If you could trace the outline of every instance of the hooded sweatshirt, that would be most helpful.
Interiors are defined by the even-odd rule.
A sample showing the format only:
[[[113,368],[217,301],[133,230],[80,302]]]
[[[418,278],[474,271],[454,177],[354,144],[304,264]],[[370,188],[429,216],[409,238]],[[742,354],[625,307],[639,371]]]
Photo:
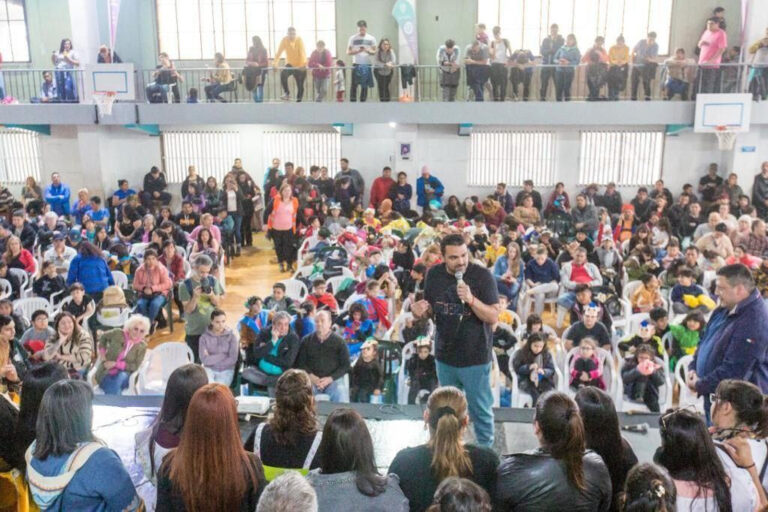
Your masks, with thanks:
[[[33,457],[35,442],[27,450],[27,478],[34,501],[44,511],[67,511],[71,510],[100,512],[111,510],[134,511],[139,509],[141,503],[130,477],[116,453],[98,443],[81,443],[74,452],[57,456],[51,455],[42,460]]]
[[[232,329],[227,328],[220,334],[214,334],[209,327],[200,337],[199,344],[199,350],[201,362],[204,366],[215,371],[219,371],[230,370],[234,368],[237,361],[239,348],[237,339]]]

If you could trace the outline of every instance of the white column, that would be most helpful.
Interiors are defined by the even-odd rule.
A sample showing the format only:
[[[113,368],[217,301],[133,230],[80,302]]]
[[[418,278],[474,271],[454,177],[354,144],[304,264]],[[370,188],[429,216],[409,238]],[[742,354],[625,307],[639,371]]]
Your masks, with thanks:
[[[87,64],[92,64],[96,62],[98,48],[102,43],[107,44],[107,35],[102,39],[99,28],[98,12],[97,8],[98,0],[69,0],[69,6],[71,25],[71,37],[74,47],[80,58],[81,66]]]
[[[746,17],[744,29],[744,46],[747,47],[764,36],[765,32],[768,27],[768,2],[765,0],[745,0],[746,13]]]

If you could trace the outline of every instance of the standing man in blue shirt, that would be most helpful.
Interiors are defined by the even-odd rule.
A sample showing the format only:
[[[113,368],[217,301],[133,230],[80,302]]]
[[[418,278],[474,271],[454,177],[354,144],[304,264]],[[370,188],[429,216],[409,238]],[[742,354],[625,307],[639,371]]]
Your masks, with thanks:
[[[742,264],[725,265],[717,272],[716,293],[720,300],[720,305],[712,314],[700,340],[687,374],[687,384],[690,390],[704,397],[704,409],[709,423],[712,399],[717,400],[716,396],[712,397],[721,381],[728,379],[743,380],[757,385],[763,393],[768,393],[768,310],[756,286],[750,270]]]
[[[51,183],[45,188],[44,195],[45,200],[50,206],[51,210],[60,216],[70,216],[70,197],[71,193],[68,185],[62,183],[58,171],[51,174]]]
[[[638,42],[634,48],[632,53],[633,61],[631,80],[631,97],[632,101],[636,101],[638,95],[639,83],[641,79],[644,87],[645,100],[650,102],[651,96],[651,83],[655,76],[657,65],[656,59],[658,55],[658,45],[656,42],[657,33],[653,32],[649,32],[646,39]]]

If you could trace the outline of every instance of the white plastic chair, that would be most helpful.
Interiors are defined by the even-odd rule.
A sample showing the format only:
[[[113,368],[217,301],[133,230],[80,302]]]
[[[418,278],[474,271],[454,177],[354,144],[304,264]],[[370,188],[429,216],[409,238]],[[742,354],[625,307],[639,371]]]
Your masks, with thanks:
[[[132,243],[129,253],[129,256],[134,257],[140,262],[144,261],[143,260],[143,256],[145,251],[149,245],[149,243]]]
[[[501,373],[496,353],[492,350],[492,366],[489,378],[490,378],[491,389],[493,398],[493,407],[500,407],[500,399],[502,384]]]
[[[406,364],[416,351],[416,346],[415,341],[408,343],[402,348],[401,361],[397,376],[397,404],[407,404],[410,387],[407,383],[408,377],[406,374]]]
[[[87,381],[91,386],[95,394],[105,394],[99,386],[95,379],[95,376],[99,366],[103,361],[103,357],[99,356],[88,372],[87,377]],[[136,395],[136,383],[138,379],[139,371],[138,369],[129,376],[129,387],[122,391],[121,395]],[[147,348],[142,363],[148,359],[152,351]]]
[[[101,324],[107,327],[121,327],[124,325],[131,313],[131,308],[123,308],[118,316],[110,317],[106,317],[102,315],[101,311],[97,312],[96,315],[97,321]]]
[[[344,303],[342,308],[340,312],[348,311],[352,304],[358,301],[363,298],[365,298],[363,294],[354,293],[348,297]]]
[[[116,286],[122,289],[128,289],[128,277],[124,272],[115,270],[111,272]]]
[[[531,395],[519,389],[519,378],[513,367],[513,362],[515,354],[520,349],[516,348],[509,351],[509,371],[512,377],[511,390],[511,406],[519,408],[533,406],[533,400]],[[562,371],[558,368],[557,361],[553,355],[553,361],[555,369],[554,380],[556,390],[561,390],[564,382]]]
[[[180,255],[182,259],[186,261],[188,252],[186,247],[178,245],[176,245],[176,252]]]
[[[695,406],[698,411],[704,412],[704,401],[703,397],[699,397],[689,389],[685,381],[685,374],[687,373],[687,369],[693,360],[693,356],[687,355],[679,359],[676,363],[674,371],[674,379],[677,383],[679,387],[679,407],[684,407],[692,405]]]
[[[353,279],[355,279],[355,274],[347,267],[341,267],[342,276],[347,277]]]
[[[60,313],[63,309],[65,305],[69,303],[73,300],[71,296],[65,298],[54,307],[54,311],[53,315],[54,317]],[[91,309],[90,313],[86,313],[83,317],[82,323],[84,328],[88,326],[88,320],[93,316],[95,309],[95,304]]]
[[[616,388],[616,369],[614,363],[613,356],[609,352],[597,346],[595,353],[599,362],[599,366],[602,370],[602,375],[606,388],[606,392],[613,398]],[[570,379],[571,371],[575,364],[575,357],[579,351],[579,347],[574,347],[567,352],[563,369],[564,382],[561,390],[572,396],[576,394],[570,386]]]
[[[21,315],[30,322],[33,313],[38,310],[43,310],[48,313],[49,317],[53,316],[53,309],[49,301],[41,297],[29,297],[19,299],[13,302],[13,310],[21,313]]]
[[[341,275],[339,276],[335,276],[328,279],[326,283],[328,289],[331,294],[335,294],[338,288],[348,277]]]
[[[11,296],[13,291],[11,283],[5,279],[0,279],[0,300],[5,299]]]
[[[315,267],[314,265],[306,265],[298,268],[294,274],[293,273],[292,279],[298,279],[302,277],[309,277],[312,273]]]
[[[306,285],[301,281],[297,279],[287,279],[279,282],[286,286],[286,295],[292,299],[299,301],[303,301],[308,292]]]
[[[618,411],[626,411],[630,410],[635,411],[650,412],[644,403],[631,400],[624,395],[623,380],[621,376],[621,372],[626,362],[626,358],[619,358],[618,367],[616,374],[616,380],[615,401]],[[661,365],[664,375],[664,383],[659,389],[659,403],[660,411],[663,411],[672,406],[672,379],[670,373],[668,359],[665,354],[664,358],[655,357],[655,362]]]
[[[192,272],[192,268],[190,262],[184,258],[183,262],[183,266],[185,274],[185,278],[187,278],[191,277]]]
[[[192,350],[185,342],[166,342],[160,344],[147,355],[138,372],[135,391],[137,395],[163,395],[169,378],[172,372],[181,366],[194,362],[194,356]]]
[[[20,298],[31,297],[33,292],[32,289],[32,283],[28,273],[25,270],[17,268],[9,268],[8,271],[11,275],[15,276],[20,284],[19,294]]]

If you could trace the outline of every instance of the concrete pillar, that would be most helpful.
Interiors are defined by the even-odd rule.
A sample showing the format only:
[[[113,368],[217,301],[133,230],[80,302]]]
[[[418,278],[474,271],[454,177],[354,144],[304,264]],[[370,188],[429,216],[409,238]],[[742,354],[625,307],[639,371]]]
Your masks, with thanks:
[[[102,43],[107,43],[107,34],[102,38],[99,28],[97,4],[99,0],[69,0],[69,7],[71,26],[71,37],[74,46],[80,57],[81,65],[96,63],[98,48]]]

